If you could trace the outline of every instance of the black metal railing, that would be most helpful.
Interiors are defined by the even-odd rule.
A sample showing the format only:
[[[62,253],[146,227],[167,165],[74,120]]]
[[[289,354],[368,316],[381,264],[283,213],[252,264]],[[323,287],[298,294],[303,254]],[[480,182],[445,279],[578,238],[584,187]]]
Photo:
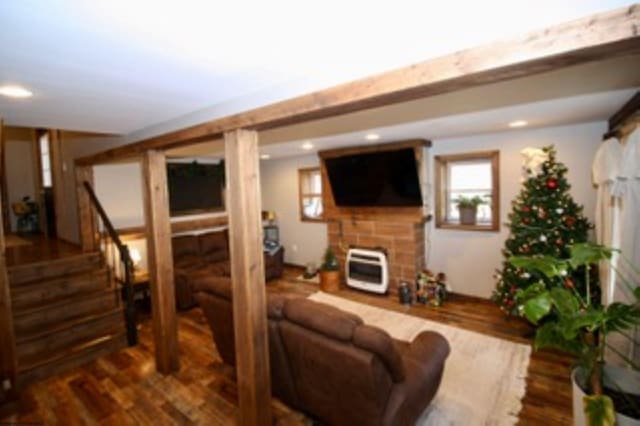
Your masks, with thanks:
[[[120,275],[119,280],[122,286],[124,292],[125,304],[125,316],[128,344],[131,346],[136,345],[138,341],[134,295],[134,266],[128,246],[122,243],[121,239],[97,197],[91,185],[85,180],[83,184],[95,209],[97,212],[102,224],[99,243],[101,247],[104,246],[105,253],[105,257],[109,257],[107,251],[108,247],[115,247],[119,255],[119,258],[124,270],[123,274],[118,274],[117,261],[111,252],[111,261],[112,273],[117,276]],[[110,239],[112,244],[108,244]]]

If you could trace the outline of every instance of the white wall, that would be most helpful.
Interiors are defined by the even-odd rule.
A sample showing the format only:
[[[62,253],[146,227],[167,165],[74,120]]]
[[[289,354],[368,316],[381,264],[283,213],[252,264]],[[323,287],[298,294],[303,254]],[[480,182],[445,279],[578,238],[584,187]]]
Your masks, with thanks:
[[[23,140],[19,140],[7,139],[5,146],[6,151],[5,156],[8,207],[10,214],[11,230],[16,232],[17,226],[17,218],[10,207],[13,203],[21,201],[23,197],[28,196],[33,200],[38,201],[39,197],[36,197],[35,186],[36,171],[34,170],[33,145],[31,139]]]
[[[142,170],[139,162],[116,164],[94,166],[94,187],[98,199],[103,206],[115,228],[144,226],[144,213],[142,183]]]
[[[448,276],[448,282],[454,292],[488,298],[495,286],[494,271],[501,268],[503,258],[501,251],[510,229],[504,224],[511,209],[511,202],[521,189],[521,161],[520,150],[526,147],[542,147],[553,143],[558,151],[557,159],[568,167],[567,177],[572,187],[571,193],[577,203],[584,205],[584,213],[593,223],[596,195],[591,183],[591,164],[606,127],[604,122],[577,125],[529,130],[513,131],[469,137],[438,140],[433,143],[430,155],[449,154],[496,149],[500,151],[500,207],[501,225],[500,232],[479,232],[436,229],[433,221],[427,225],[427,267],[436,272],[445,272]]]
[[[86,136],[81,134],[62,132],[61,155],[61,159],[62,187],[54,189],[59,192],[63,199],[64,211],[60,212],[56,212],[58,224],[58,237],[65,240],[75,243],[79,243],[79,232],[74,159],[78,158],[106,150],[122,144],[116,137],[108,137]],[[120,188],[120,192],[126,192],[127,186]]]
[[[318,267],[327,244],[327,227],[325,223],[306,222],[300,221],[298,193],[298,168],[319,166],[319,160],[316,154],[269,160],[262,160],[260,163],[262,195],[262,209],[275,211],[280,234],[280,240],[285,249],[285,262],[300,265],[313,261]]]

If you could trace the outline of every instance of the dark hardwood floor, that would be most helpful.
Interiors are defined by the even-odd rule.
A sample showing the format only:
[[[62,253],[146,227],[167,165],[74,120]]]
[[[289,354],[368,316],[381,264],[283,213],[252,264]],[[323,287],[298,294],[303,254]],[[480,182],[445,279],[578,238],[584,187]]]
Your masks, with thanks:
[[[18,237],[29,242],[29,244],[14,246],[15,247],[8,246],[6,250],[6,259],[8,267],[44,261],[48,261],[76,255],[83,253],[77,245],[55,238],[47,238],[43,235],[39,234],[20,234]]]
[[[210,331],[200,310],[196,309],[180,314],[179,329],[181,368],[180,373],[164,376],[155,372],[151,324],[147,319],[140,325],[140,345],[101,358],[87,365],[31,386],[23,394],[20,411],[0,419],[0,422],[24,422],[48,424],[154,424],[234,424],[237,410],[236,393],[233,370],[222,363],[214,347]],[[504,318],[501,312],[489,301],[454,294],[445,305],[439,308],[420,306],[405,307],[399,304],[395,298],[377,296],[344,289],[338,295],[357,301],[449,324],[517,342],[530,343],[532,329],[522,320]],[[520,416],[520,424],[571,425],[571,390],[569,376],[571,359],[558,353],[542,351],[532,355],[527,378],[527,391]],[[318,290],[317,285],[296,281],[299,270],[288,268],[283,279],[270,282],[267,290],[271,292],[291,292],[306,296]],[[273,399],[274,424],[287,425],[311,424],[310,420]]]

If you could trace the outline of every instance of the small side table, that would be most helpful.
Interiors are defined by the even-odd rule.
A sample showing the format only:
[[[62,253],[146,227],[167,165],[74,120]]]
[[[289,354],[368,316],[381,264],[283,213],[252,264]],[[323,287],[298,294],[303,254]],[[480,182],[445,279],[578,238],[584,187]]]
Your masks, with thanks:
[[[149,275],[148,271],[144,270],[134,271],[133,284],[132,282],[133,291],[133,295],[134,303],[140,302],[143,307],[150,312],[151,307],[150,296],[150,286]],[[122,296],[123,300],[126,300],[126,290],[124,287],[124,282],[122,282]]]

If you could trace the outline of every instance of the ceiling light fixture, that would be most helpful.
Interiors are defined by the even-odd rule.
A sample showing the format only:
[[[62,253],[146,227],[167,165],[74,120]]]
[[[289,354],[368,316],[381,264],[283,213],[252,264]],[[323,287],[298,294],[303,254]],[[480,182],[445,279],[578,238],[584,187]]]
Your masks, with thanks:
[[[34,95],[33,93],[27,89],[23,87],[15,85],[7,85],[5,86],[0,86],[0,95],[1,95],[13,98],[28,98]]]
[[[527,121],[523,120],[517,120],[509,123],[509,127],[514,128],[523,127],[527,125],[528,123]]]
[[[380,135],[375,133],[370,133],[365,136],[365,138],[366,140],[371,141],[375,141],[380,139]]]
[[[266,160],[271,158],[269,154],[262,154],[260,157],[260,159]]]
[[[314,147],[312,143],[310,142],[306,142],[302,145],[302,149],[306,150],[310,150]]]

